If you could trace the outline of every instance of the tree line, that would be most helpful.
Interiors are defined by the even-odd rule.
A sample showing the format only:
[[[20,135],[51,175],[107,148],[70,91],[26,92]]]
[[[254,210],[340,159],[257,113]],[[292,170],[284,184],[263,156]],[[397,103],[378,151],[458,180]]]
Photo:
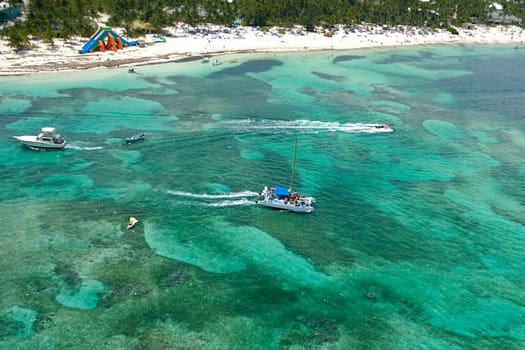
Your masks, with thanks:
[[[125,35],[131,37],[141,34],[141,27],[137,28],[136,23],[141,23],[157,30],[181,22],[193,25],[208,23],[231,25],[233,20],[240,19],[243,25],[264,27],[269,26],[277,26],[288,27],[295,24],[302,25],[311,32],[316,26],[330,26],[336,24],[348,24],[369,23],[387,25],[408,25],[432,27],[445,27],[463,24],[469,22],[488,23],[493,0],[434,0],[430,1],[412,0],[31,0],[24,6],[16,0],[9,0],[10,5],[23,6],[24,16],[0,30],[0,35],[6,37],[10,46],[18,50],[30,48],[30,37],[36,37],[52,44],[54,39],[78,36],[89,37],[96,29],[95,24],[102,14],[110,16],[106,24],[125,28]],[[525,18],[525,0],[504,0],[504,14]]]

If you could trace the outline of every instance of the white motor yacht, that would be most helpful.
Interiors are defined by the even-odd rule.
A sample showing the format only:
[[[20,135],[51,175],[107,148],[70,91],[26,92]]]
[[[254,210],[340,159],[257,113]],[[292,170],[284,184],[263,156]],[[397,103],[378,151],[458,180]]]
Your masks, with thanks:
[[[53,127],[43,127],[39,135],[35,136],[31,135],[17,136],[12,136],[19,141],[24,145],[31,148],[40,148],[57,149],[61,149],[66,146],[66,142],[64,138],[62,138],[60,134],[56,133],[56,129]]]

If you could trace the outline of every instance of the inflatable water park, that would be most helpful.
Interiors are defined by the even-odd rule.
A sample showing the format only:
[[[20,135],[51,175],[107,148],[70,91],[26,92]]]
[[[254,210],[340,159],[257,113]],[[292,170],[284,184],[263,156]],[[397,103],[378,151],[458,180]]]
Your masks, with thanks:
[[[98,51],[103,52],[107,50],[116,51],[125,47],[130,46],[135,46],[137,45],[136,41],[128,41],[117,34],[112,30],[112,27],[106,26],[101,26],[98,31],[94,34],[90,38],[79,51],[81,54]]]

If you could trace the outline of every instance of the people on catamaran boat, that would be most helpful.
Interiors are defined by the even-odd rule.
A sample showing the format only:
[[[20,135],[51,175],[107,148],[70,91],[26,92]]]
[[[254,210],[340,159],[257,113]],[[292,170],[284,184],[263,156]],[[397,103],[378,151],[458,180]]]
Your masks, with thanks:
[[[256,203],[267,207],[281,210],[285,210],[298,213],[311,213],[314,209],[313,204],[315,201],[315,197],[308,196],[303,193],[293,191],[293,186],[294,180],[296,159],[297,139],[295,140],[294,155],[294,164],[292,174],[292,180],[289,188],[281,186],[274,186],[269,188],[265,185],[260,194],[263,198],[256,201]]]
[[[270,187],[264,186],[263,190],[259,193],[264,198],[261,200],[257,200],[255,204],[260,204],[271,208],[287,210],[295,212],[300,212],[309,213],[313,211],[313,203],[315,202],[315,198],[305,195],[304,193],[294,192],[291,189],[280,186]]]

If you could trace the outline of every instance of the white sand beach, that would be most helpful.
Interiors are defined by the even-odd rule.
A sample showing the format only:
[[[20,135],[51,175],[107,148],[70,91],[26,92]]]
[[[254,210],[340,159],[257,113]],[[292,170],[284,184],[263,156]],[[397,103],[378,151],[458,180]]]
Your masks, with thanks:
[[[227,53],[289,51],[347,50],[359,48],[456,43],[461,44],[514,44],[518,46],[525,44],[525,30],[516,26],[494,26],[490,27],[478,25],[470,29],[458,29],[460,35],[454,35],[445,30],[433,30],[421,28],[399,26],[388,29],[378,26],[359,25],[350,30],[334,30],[332,37],[319,33],[295,32],[289,31],[279,35],[277,30],[265,32],[249,27],[239,27],[232,30],[210,26],[206,29],[212,29],[213,33],[203,34],[189,34],[180,27],[165,28],[168,34],[165,42],[140,46],[130,46],[116,52],[111,51],[82,54],[78,52],[89,38],[74,38],[66,41],[56,40],[53,46],[38,40],[32,42],[36,49],[16,53],[8,46],[5,40],[0,41],[0,75],[33,74],[31,73],[142,65],[146,64],[168,62],[191,58],[198,59],[203,56],[212,57]],[[138,38],[150,44],[154,35]]]

